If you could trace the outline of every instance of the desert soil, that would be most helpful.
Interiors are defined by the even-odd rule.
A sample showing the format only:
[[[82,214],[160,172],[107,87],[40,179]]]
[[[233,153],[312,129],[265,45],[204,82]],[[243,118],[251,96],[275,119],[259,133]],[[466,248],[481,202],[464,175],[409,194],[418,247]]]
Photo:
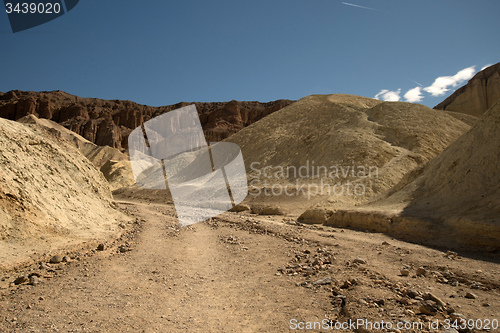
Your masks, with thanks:
[[[476,323],[500,320],[500,266],[497,253],[479,254],[467,252],[447,253],[447,249],[433,249],[397,240],[384,235],[327,227],[296,224],[296,216],[258,216],[248,212],[224,214],[209,221],[179,229],[173,205],[128,200],[117,202],[123,211],[135,217],[135,221],[123,226],[129,232],[116,241],[105,244],[104,249],[75,253],[61,253],[59,257],[68,256],[62,263],[45,262],[17,271],[0,274],[0,332],[279,332],[296,331],[299,323],[318,322],[324,319],[341,322],[360,319],[377,323],[393,323],[393,329],[367,331],[380,332],[397,332],[396,325],[400,322],[407,325],[425,324],[424,329],[403,329],[398,332],[432,332],[441,330],[428,329],[428,322],[437,320],[441,323],[460,314]],[[29,280],[16,285],[13,280],[25,275]],[[316,332],[327,332],[336,330],[325,328],[309,330]],[[400,271],[406,267],[410,275],[402,276]],[[432,313],[435,307],[436,314],[421,314],[426,309]],[[439,301],[428,301],[430,294]],[[362,326],[356,332],[365,332]]]

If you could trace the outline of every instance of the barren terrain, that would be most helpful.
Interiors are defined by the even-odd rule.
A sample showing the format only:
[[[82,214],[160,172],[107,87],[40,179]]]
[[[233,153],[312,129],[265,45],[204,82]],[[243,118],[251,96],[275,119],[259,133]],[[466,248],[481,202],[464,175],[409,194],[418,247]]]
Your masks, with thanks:
[[[250,195],[232,211],[181,229],[170,191],[137,187],[127,154],[119,149],[132,128],[179,105],[153,109],[127,101],[84,99],[60,92],[35,94],[13,91],[0,95],[0,111],[19,121],[0,120],[0,332],[313,332],[499,332],[500,311],[499,200],[500,102],[477,118],[467,113],[433,110],[418,104],[382,101],[351,95],[312,95],[297,101],[258,102],[197,103],[206,138],[234,142],[240,147],[245,161]],[[321,189],[350,184],[361,185],[367,191],[357,195],[317,192]],[[331,170],[341,168],[340,174],[310,174],[316,165]],[[376,177],[365,177],[360,169],[376,167]],[[279,168],[299,170],[299,174],[279,174]],[[186,171],[197,161],[184,158]],[[286,192],[273,194],[276,186]],[[485,83],[497,82],[497,74]],[[475,89],[461,89],[472,95]],[[306,192],[297,190],[307,184]]]
[[[50,263],[50,257],[26,269],[3,274],[0,284],[0,332],[283,332],[325,319],[341,323],[359,319],[394,324],[394,329],[385,332],[398,332],[395,325],[419,325],[438,320],[442,323],[461,314],[467,319],[498,320],[500,311],[500,267],[497,254],[447,253],[447,249],[432,249],[400,241],[381,234],[366,233],[334,228],[302,225],[295,222],[296,216],[263,217],[249,213],[227,213],[210,221],[179,229],[173,205],[128,200],[118,201],[121,209],[135,218],[125,226],[128,233],[121,238],[100,248],[76,253],[60,253],[68,262]],[[15,286],[14,280],[22,276],[31,277],[32,286],[28,281]],[[434,308],[436,313],[422,314],[424,304]],[[404,329],[399,332],[437,331],[426,329]],[[365,332],[362,325],[358,330],[348,329],[344,332]],[[401,270],[406,268],[409,276],[401,276]],[[324,328],[312,331],[334,331]]]

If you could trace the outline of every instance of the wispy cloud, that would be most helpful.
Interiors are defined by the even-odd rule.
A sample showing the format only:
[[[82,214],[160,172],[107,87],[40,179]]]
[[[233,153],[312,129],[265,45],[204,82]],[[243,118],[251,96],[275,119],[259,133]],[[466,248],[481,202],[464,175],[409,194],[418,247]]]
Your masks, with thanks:
[[[424,97],[421,92],[422,88],[420,87],[416,87],[414,88],[409,90],[405,93],[404,97],[406,101],[411,103],[420,102]]]
[[[362,6],[354,4],[343,2],[341,3],[344,5],[346,5],[359,8],[371,10],[375,11],[379,11],[378,9]]]
[[[400,95],[401,89],[399,89],[396,91],[391,91],[386,89],[382,89],[375,97],[375,99],[380,99],[386,101],[399,101],[400,99]]]
[[[450,90],[449,87],[455,87],[459,85],[465,81],[470,79],[476,73],[475,66],[471,66],[462,70],[458,72],[453,76],[446,76],[438,77],[431,86],[425,87],[424,90],[429,93],[433,96],[439,96],[443,95]]]

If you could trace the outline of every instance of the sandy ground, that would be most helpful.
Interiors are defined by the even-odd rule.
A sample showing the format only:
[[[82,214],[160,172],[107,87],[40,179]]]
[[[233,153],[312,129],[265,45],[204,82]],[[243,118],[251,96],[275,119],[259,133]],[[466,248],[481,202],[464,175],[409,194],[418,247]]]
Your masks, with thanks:
[[[478,324],[494,326],[500,318],[500,266],[497,254],[451,253],[446,257],[447,249],[433,249],[393,239],[388,236],[327,227],[298,225],[295,216],[259,216],[248,213],[226,213],[210,221],[179,229],[173,206],[133,201],[118,201],[120,208],[135,217],[135,221],[126,225],[128,233],[114,242],[106,244],[103,251],[95,250],[77,253],[60,253],[70,257],[69,261],[56,264],[44,263],[0,276],[0,332],[269,332],[306,331],[323,332],[336,331],[331,326],[309,330],[301,329],[327,318],[330,325],[359,319],[375,323],[391,323],[393,328],[384,330],[362,325],[356,329],[341,329],[346,332],[441,332],[449,319],[455,319],[458,313]],[[436,314],[422,314],[422,305],[430,298],[429,293],[440,302],[427,301],[428,307],[437,309]],[[14,281],[19,276],[38,276],[33,286],[28,281],[15,286]],[[441,325],[439,330],[429,329],[429,323],[438,320]],[[397,329],[397,324],[412,325],[415,329]],[[400,270],[408,267],[409,276],[401,276]],[[422,276],[415,276],[419,267],[424,268]]]

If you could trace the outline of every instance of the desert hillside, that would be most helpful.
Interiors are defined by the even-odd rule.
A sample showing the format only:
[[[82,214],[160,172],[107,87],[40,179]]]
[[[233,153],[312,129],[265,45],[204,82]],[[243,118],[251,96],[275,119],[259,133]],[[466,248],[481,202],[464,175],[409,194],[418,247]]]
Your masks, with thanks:
[[[135,184],[135,180],[133,176],[128,154],[122,152],[118,149],[107,146],[99,146],[87,140],[76,133],[67,129],[63,126],[48,119],[40,119],[33,115],[28,115],[18,120],[18,122],[32,125],[45,131],[47,135],[56,137],[65,141],[79,150],[95,167],[101,171],[108,182],[111,192],[117,189]]]
[[[321,194],[330,197],[328,202],[350,206],[382,193],[399,182],[405,174],[438,154],[469,129],[476,119],[471,116],[433,110],[422,105],[399,102],[383,102],[373,99],[349,95],[312,95],[304,98],[295,103],[276,112],[240,131],[226,140],[237,144],[241,147],[247,171],[251,194],[248,199],[259,192],[263,201],[281,201],[282,205],[294,201],[293,208],[305,208],[316,202]],[[286,185],[289,191],[306,183],[306,192],[300,191],[301,196],[277,194]],[[348,195],[348,183],[353,184],[351,190],[358,184],[356,195]],[[341,186],[333,187],[340,182]]]
[[[0,118],[0,173],[2,180],[0,187],[0,260],[2,270],[56,250],[80,246],[84,243],[110,238],[119,234],[119,222],[128,218],[114,209],[114,203],[108,183],[101,173],[79,151],[62,139],[50,135],[36,125],[29,125]]]
[[[93,98],[83,98],[60,91],[44,92],[35,92],[15,90],[0,94],[0,117],[12,120],[17,120],[31,114],[43,119],[48,119],[58,123],[82,136],[89,141],[100,146],[109,146],[115,148],[127,148],[127,139],[131,131],[142,123],[161,114],[192,104],[183,102],[172,105],[157,107],[142,105],[130,101],[112,100],[105,100]],[[266,103],[230,101],[231,102],[195,103],[198,111],[205,135],[209,141],[220,141],[247,126],[293,102],[288,100],[278,100]]]
[[[458,89],[450,96],[438,105],[434,107],[435,109],[459,112],[475,116],[480,117],[498,101],[500,100],[500,63],[490,66],[479,72],[464,86]]]
[[[421,167],[414,170],[405,176],[400,183],[380,198],[366,205],[345,210],[333,211],[326,224],[338,226],[347,226],[385,232],[415,240],[440,244],[455,243],[483,247],[498,248],[500,236],[500,167],[498,163],[500,156],[500,102],[498,102],[485,113],[478,124],[462,136],[439,155]]]
[[[347,185],[348,181],[366,188],[365,195],[312,195],[314,188],[301,195],[249,196],[251,209],[225,212],[204,222],[181,228],[169,191],[138,189],[110,176],[130,174],[125,156],[116,148],[98,146],[55,122],[29,115],[16,122],[0,119],[0,247],[0,332],[28,332],[35,331],[150,332],[240,332],[243,326],[248,332],[284,332],[292,330],[291,320],[337,323],[361,320],[417,325],[405,332],[424,332],[433,322],[460,319],[496,318],[500,308],[498,252],[498,194],[499,107],[486,113],[481,121],[466,114],[438,111],[410,103],[385,102],[351,95],[315,95],[303,99],[248,126],[228,139],[241,145],[249,174],[250,190],[273,190],[273,185],[263,185],[266,180],[283,187],[297,179],[304,184]],[[452,237],[472,240],[465,245],[489,244],[489,250],[473,253],[470,246],[460,249],[441,239],[435,249],[413,243],[431,240],[440,231]],[[337,176],[312,174],[313,166],[375,168],[373,177],[363,177],[359,168],[353,173],[342,168]],[[179,154],[179,166],[187,175],[196,161]],[[279,169],[291,166],[307,174],[277,176]],[[342,330],[349,333],[380,331],[362,328]],[[324,225],[306,225],[303,221],[320,222]],[[118,187],[111,197],[110,186]],[[254,209],[263,204],[275,206]]]

